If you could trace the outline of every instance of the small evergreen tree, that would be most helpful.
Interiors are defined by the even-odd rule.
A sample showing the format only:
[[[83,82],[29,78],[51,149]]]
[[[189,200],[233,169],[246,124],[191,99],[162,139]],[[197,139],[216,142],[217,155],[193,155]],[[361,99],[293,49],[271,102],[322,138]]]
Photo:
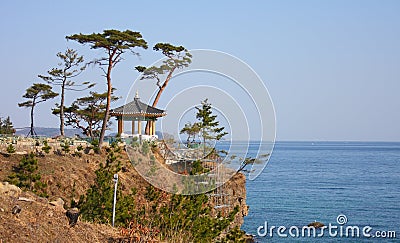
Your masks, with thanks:
[[[38,167],[38,163],[37,158],[36,158],[34,153],[31,152],[31,153],[23,157],[20,162],[17,166],[13,168],[13,173],[8,177],[8,181],[13,184],[23,189],[32,190],[34,190],[34,184],[40,180],[41,176],[38,172],[37,174]]]
[[[7,153],[11,153],[9,154],[15,153],[16,150],[15,149],[13,145],[11,144],[9,144],[7,148]]]
[[[117,155],[121,149],[114,143],[111,148],[107,150],[107,157],[105,165],[101,164],[99,168],[95,171],[96,176],[94,184],[89,188],[86,194],[81,197],[77,205],[80,210],[83,219],[91,222],[110,223],[112,218],[113,192],[114,194],[113,175],[119,172],[121,169],[120,161],[118,160]],[[115,226],[126,226],[129,222],[132,213],[134,209],[134,201],[132,195],[123,195],[120,189],[117,193],[116,216],[115,221]]]
[[[147,156],[150,150],[149,143],[147,141],[143,141],[141,146],[141,150],[143,155]]]
[[[42,147],[42,151],[43,151],[47,154],[50,152],[51,146],[49,146],[47,141],[46,140],[43,142],[44,146]]]
[[[65,153],[63,154],[68,154],[70,151],[70,145],[68,141],[64,141],[61,145],[62,151]]]
[[[9,135],[13,135],[15,132],[15,128],[14,130],[13,125],[9,116],[4,120],[0,118],[0,134]]]
[[[186,140],[187,147],[189,147],[190,148],[192,143],[194,143],[196,139],[196,135],[198,135],[200,131],[200,124],[196,122],[197,123],[192,124],[189,122],[187,123],[186,123],[184,128],[181,129],[180,134],[186,134],[187,136],[187,142]]]
[[[229,133],[225,132],[224,131],[225,127],[219,127],[219,121],[217,121],[217,116],[213,115],[211,103],[208,103],[208,99],[205,99],[202,103],[202,107],[196,107],[197,111],[196,117],[199,121],[198,124],[201,136],[203,140],[204,154],[205,157],[206,153],[207,142],[212,141],[217,141],[221,139],[221,138]],[[212,151],[214,151],[214,148],[212,148]]]
[[[91,142],[91,147],[95,153],[99,154],[100,153],[99,140],[97,139],[93,139]]]

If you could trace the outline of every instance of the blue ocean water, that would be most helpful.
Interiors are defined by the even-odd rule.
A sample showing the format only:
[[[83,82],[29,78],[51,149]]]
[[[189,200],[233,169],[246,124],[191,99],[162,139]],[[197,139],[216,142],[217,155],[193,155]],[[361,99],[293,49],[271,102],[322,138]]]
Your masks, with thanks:
[[[390,142],[277,142],[271,157],[263,172],[254,181],[247,180],[247,203],[250,207],[242,229],[251,234],[256,235],[257,242],[371,242],[375,242],[378,238],[357,238],[331,237],[326,233],[324,238],[295,238],[291,237],[285,238],[278,237],[275,232],[273,237],[257,237],[257,228],[267,221],[268,225],[289,227],[294,226],[301,227],[311,222],[317,221],[338,226],[337,219],[338,215],[342,214],[346,216],[348,221],[344,226],[357,226],[361,228],[367,226],[372,228],[371,234],[377,230],[384,231],[396,231],[396,239],[385,239],[385,242],[400,242],[400,143]]]

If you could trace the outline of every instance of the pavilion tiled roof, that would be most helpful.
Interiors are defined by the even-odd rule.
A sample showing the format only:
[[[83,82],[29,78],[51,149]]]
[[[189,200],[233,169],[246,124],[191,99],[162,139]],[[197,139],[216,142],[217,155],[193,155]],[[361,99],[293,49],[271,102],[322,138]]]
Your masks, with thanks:
[[[114,116],[122,115],[127,116],[125,115],[132,116],[154,116],[158,117],[166,115],[165,111],[149,105],[144,103],[140,101],[140,98],[136,97],[135,96],[134,100],[124,105],[111,110],[110,109],[110,114]]]

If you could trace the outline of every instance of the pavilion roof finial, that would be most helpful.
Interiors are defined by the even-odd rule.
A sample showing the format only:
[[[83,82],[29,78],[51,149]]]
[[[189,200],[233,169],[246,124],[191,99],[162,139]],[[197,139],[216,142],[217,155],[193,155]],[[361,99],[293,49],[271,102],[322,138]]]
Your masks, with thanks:
[[[137,90],[135,95],[135,99],[140,99],[139,96],[138,90]]]

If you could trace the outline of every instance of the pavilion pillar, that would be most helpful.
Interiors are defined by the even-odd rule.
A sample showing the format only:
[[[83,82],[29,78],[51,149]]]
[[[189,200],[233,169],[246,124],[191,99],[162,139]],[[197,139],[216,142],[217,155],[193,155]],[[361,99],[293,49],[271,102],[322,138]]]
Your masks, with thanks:
[[[132,135],[136,134],[135,133],[135,120],[132,120]]]
[[[140,136],[142,129],[141,130],[141,125],[142,121],[140,119],[138,122],[138,133]]]
[[[152,121],[151,124],[152,131],[151,135],[154,135],[155,131],[154,129],[154,125],[155,121]]]
[[[118,117],[118,135],[121,135],[123,132],[123,121],[122,116],[120,117]]]
[[[152,135],[155,135],[156,131],[156,126],[155,125],[156,121],[154,121],[156,120],[152,121],[152,133],[153,131]]]
[[[153,130],[152,122],[154,121],[149,121],[150,124],[149,129],[149,134],[147,135],[152,135],[153,131],[152,128]]]

